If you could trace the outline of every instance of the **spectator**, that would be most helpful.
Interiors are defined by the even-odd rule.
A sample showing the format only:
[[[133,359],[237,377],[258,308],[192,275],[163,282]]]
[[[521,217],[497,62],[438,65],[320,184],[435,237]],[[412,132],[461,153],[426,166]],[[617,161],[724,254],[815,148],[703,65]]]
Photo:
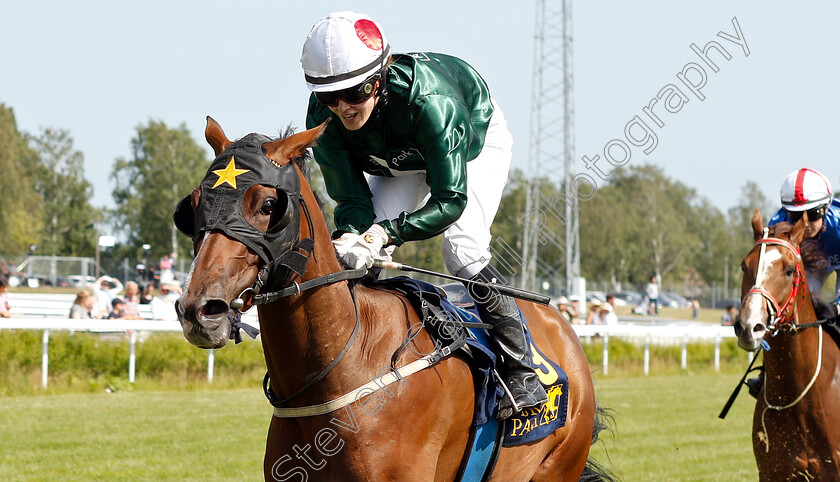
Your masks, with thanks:
[[[569,300],[570,306],[567,308],[570,314],[572,324],[581,324],[580,318],[579,303],[580,297],[576,295],[570,295]]]
[[[139,302],[141,304],[150,304],[154,296],[153,291],[154,293],[154,287],[151,283],[144,286],[144,287],[140,295]]]
[[[0,279],[0,317],[7,318],[11,317],[10,306],[8,300],[8,295],[9,285],[6,279]]]
[[[94,318],[91,312],[95,304],[95,298],[91,291],[85,290],[80,290],[77,294],[69,313],[69,318],[74,319],[85,319]]]
[[[177,321],[177,315],[175,307],[175,301],[181,296],[181,290],[179,286],[173,283],[166,283],[161,285],[160,289],[161,295],[153,298],[150,304],[153,319],[160,320]]]
[[[608,294],[606,298],[606,303],[601,304],[601,315],[602,323],[608,325],[614,325],[618,323],[618,319],[615,310],[615,294]]]
[[[567,322],[571,323],[571,315],[568,310],[568,299],[564,296],[560,296],[557,303],[557,307],[561,315]]]
[[[139,308],[139,306],[141,299],[139,287],[137,283],[133,281],[128,281],[125,286],[124,298],[125,304],[125,311],[128,319],[141,319]]]
[[[659,288],[657,282],[657,275],[652,275],[650,281],[646,286],[646,294],[650,304],[649,315],[658,314],[658,304]]]
[[[130,319],[126,312],[126,303],[123,299],[119,298],[114,298],[112,301],[112,308],[111,312],[107,316],[108,319]]]
[[[168,255],[163,257],[160,262],[160,280],[161,284],[174,282],[174,260],[176,254],[172,253]]]
[[[700,306],[699,301],[698,299],[694,298],[691,303],[692,309],[692,318],[693,320],[697,320],[699,313]]]
[[[590,325],[595,324],[603,324],[600,315],[601,307],[601,303],[597,300],[593,300],[589,307],[586,323]]]
[[[721,318],[721,325],[726,326],[732,326],[735,324],[736,318],[735,308],[733,304],[728,304],[725,311]]]
[[[93,289],[95,300],[93,311],[94,318],[102,318],[107,317],[112,305],[113,300],[123,289],[122,283],[117,279],[106,276],[102,276],[95,281]]]

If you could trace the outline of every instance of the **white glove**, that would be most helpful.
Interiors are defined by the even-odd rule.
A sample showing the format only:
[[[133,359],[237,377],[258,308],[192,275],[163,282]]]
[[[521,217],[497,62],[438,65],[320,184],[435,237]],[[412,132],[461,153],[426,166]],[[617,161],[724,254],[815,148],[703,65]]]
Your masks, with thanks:
[[[382,249],[384,245],[388,243],[389,238],[382,226],[378,224],[373,224],[366,232],[356,238],[355,243],[349,246],[345,254],[339,256],[350,269],[358,269],[364,267],[368,268],[372,267],[374,260],[388,256]]]
[[[355,233],[345,232],[338,238],[332,241],[337,254],[339,259],[343,259],[350,247],[356,244],[356,242],[361,235]]]

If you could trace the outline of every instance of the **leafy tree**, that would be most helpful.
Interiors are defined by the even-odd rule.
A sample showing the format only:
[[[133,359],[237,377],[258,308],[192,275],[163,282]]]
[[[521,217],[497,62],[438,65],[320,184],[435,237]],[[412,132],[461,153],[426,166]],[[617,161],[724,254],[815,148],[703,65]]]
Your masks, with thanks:
[[[67,130],[43,129],[40,136],[30,138],[30,144],[38,155],[38,161],[34,168],[36,190],[41,197],[44,205],[43,216],[44,229],[39,245],[39,253],[52,255],[71,256],[92,256],[95,250],[96,232],[92,229],[95,222],[101,220],[101,215],[89,202],[92,196],[92,185],[84,178],[84,159],[82,153],[73,149],[73,141]]]
[[[664,277],[672,272],[679,272],[690,264],[689,255],[699,250],[699,235],[691,228],[695,215],[696,191],[667,177],[660,168],[648,164],[624,169],[616,169],[608,183],[600,188],[595,197],[581,205],[581,259],[584,276],[596,280],[610,280],[616,289],[622,280],[637,284],[643,283],[654,273]]]
[[[133,157],[129,159],[116,159],[111,175],[116,185],[113,194],[117,207],[119,227],[127,234],[129,244],[137,248],[144,244],[151,244],[153,257],[163,256],[172,250],[173,221],[172,215],[177,202],[197,186],[209,166],[205,151],[193,140],[184,124],[172,129],[161,121],[150,120],[147,124],[137,126],[137,136],[132,139]],[[177,256],[188,256],[192,250],[192,243],[187,237],[177,234]]]
[[[7,255],[19,255],[25,253],[31,244],[36,244],[40,238],[43,227],[42,214],[44,207],[41,199],[35,189],[35,180],[27,166],[32,165],[37,158],[36,153],[28,146],[25,137],[18,131],[13,110],[0,103],[0,178],[0,196],[2,200],[0,214],[0,252]]]

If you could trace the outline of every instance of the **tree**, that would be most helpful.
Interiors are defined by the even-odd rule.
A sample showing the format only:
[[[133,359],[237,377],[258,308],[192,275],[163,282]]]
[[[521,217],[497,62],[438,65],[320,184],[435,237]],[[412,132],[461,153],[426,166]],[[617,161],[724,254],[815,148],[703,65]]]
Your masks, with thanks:
[[[37,163],[34,167],[35,187],[43,202],[43,221],[44,229],[39,244],[39,253],[51,255],[72,256],[91,256],[95,251],[96,233],[92,225],[101,219],[101,215],[89,202],[92,196],[92,185],[84,178],[84,159],[82,153],[73,149],[73,141],[67,130],[43,129],[41,136],[29,138],[30,144],[37,153]]]
[[[27,167],[35,162],[37,155],[27,144],[25,137],[18,131],[13,110],[0,103],[0,174],[0,196],[2,200],[0,212],[0,253],[8,255],[20,255],[26,252],[30,245],[38,243],[43,227],[42,215],[44,203],[35,190],[35,183],[32,173]]]
[[[667,177],[660,168],[650,165],[616,169],[609,183],[601,187],[592,199],[581,204],[581,249],[582,271],[587,278],[598,280],[610,280],[615,289],[621,281],[641,284],[653,274],[665,276],[672,272],[678,272],[690,265],[688,255],[700,249],[697,232],[692,228],[695,217],[696,191]]]
[[[169,128],[161,121],[150,120],[147,124],[137,126],[137,136],[132,139],[133,159],[127,160],[122,158],[116,159],[111,175],[116,185],[113,196],[117,205],[118,225],[128,236],[128,243],[138,249],[143,244],[150,244],[152,256],[159,257],[171,252],[173,235],[173,214],[176,203],[199,184],[209,166],[205,151],[193,140],[184,123],[177,128]],[[179,233],[176,238],[178,256],[185,256],[192,252],[192,241]]]

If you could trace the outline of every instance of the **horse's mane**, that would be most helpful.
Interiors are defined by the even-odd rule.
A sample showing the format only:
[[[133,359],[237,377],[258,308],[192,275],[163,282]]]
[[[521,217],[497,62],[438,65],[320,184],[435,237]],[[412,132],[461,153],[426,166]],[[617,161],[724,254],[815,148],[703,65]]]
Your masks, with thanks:
[[[800,252],[804,268],[809,271],[816,271],[823,270],[827,265],[827,261],[823,250],[820,243],[813,239],[808,239],[800,242]],[[789,234],[793,227],[792,225],[786,222],[781,222],[769,228],[769,236],[778,237],[784,234],[784,238],[789,238]]]

